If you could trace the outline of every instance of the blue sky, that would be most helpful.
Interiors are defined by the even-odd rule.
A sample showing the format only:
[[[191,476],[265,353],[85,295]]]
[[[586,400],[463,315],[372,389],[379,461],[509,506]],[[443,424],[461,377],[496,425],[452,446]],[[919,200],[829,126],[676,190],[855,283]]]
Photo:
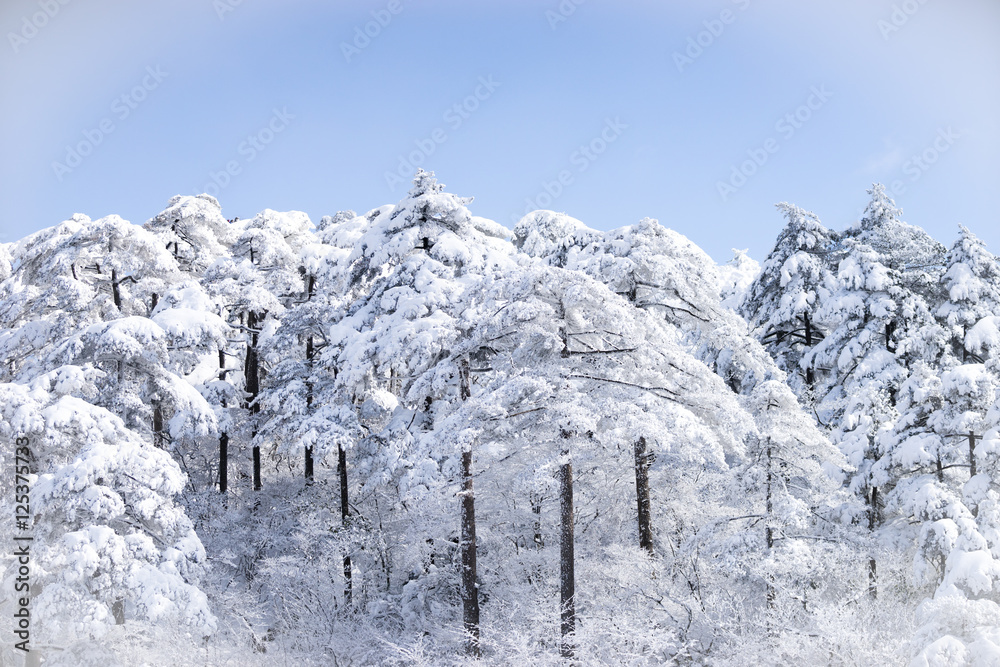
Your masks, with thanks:
[[[650,216],[684,234],[722,262],[735,246],[762,260],[783,224],[772,204],[787,200],[817,213],[828,228],[841,229],[858,219],[872,181],[886,182],[908,220],[949,245],[963,223],[1000,253],[1000,131],[1000,4],[994,0],[720,0],[689,2],[584,0],[494,1],[394,0],[325,2],[293,0],[6,0],[0,10],[0,77],[6,102],[0,109],[0,240],[10,241],[81,211],[95,218],[114,212],[138,224],[159,212],[174,194],[207,191],[218,196],[226,216],[248,217],[265,208],[305,210],[314,220],[342,209],[366,210],[400,200],[408,187],[397,174],[421,164],[457,194],[475,197],[471,210],[509,226],[529,207],[562,211],[606,230]]]

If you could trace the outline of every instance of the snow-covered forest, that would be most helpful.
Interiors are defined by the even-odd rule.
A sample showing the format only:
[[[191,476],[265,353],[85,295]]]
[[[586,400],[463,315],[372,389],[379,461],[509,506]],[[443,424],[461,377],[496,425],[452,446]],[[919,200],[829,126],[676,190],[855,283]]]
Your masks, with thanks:
[[[346,210],[313,223],[304,213],[266,210],[247,220],[229,220],[211,195],[178,196],[145,224],[80,215],[0,248],[0,437],[5,546],[30,533],[31,664],[56,665],[552,665],[1000,665],[1000,263],[964,225],[946,246],[906,222],[881,185],[871,187],[862,220],[843,230],[827,229],[812,212],[781,202],[773,216],[774,249],[758,263],[742,252],[721,267],[684,236],[649,218],[605,233],[552,210],[529,213],[512,230],[474,214],[471,199],[455,196],[422,169],[404,200],[359,214]],[[18,557],[6,546],[0,558],[2,665],[21,665],[24,657],[15,647]],[[31,525],[14,525],[15,451],[29,452]]]

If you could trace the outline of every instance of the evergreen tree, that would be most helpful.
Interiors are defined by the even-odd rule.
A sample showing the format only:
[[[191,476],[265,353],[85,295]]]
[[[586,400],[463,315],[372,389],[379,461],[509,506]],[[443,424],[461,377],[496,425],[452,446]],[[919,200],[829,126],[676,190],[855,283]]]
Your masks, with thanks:
[[[767,346],[778,365],[788,373],[793,389],[801,396],[815,384],[815,368],[801,366],[802,357],[823,338],[823,333],[817,326],[815,311],[824,298],[830,278],[829,267],[836,237],[823,226],[814,214],[787,203],[781,203],[776,206],[788,220],[758,276],[748,289],[739,310]]]
[[[170,456],[129,430],[121,419],[89,402],[97,393],[96,382],[102,373],[91,367],[67,365],[22,384],[0,384],[0,443],[8,455],[24,442],[34,481],[31,492],[33,562],[31,583],[32,645],[52,654],[79,643],[97,646],[124,623],[146,627],[177,621],[189,623],[192,631],[208,636],[217,624],[197,583],[204,572],[206,553],[187,516],[173,499],[183,488],[184,476]],[[4,584],[12,589],[17,567],[6,570]]]
[[[219,202],[210,195],[203,194],[195,196],[174,196],[168,203],[167,208],[146,222],[144,227],[157,236],[182,269],[201,273],[217,259],[228,254],[231,245],[236,239],[238,227],[228,222],[222,214]]]
[[[964,226],[960,226],[960,236],[948,253],[942,281],[947,297],[936,310],[936,315],[941,318],[949,333],[953,354],[963,362],[981,362],[994,346],[993,337],[986,335],[994,328],[992,319],[987,321],[976,330],[977,325],[985,319],[1000,316],[1000,264],[994,256],[986,250],[985,245]],[[974,328],[976,333],[969,336]]]

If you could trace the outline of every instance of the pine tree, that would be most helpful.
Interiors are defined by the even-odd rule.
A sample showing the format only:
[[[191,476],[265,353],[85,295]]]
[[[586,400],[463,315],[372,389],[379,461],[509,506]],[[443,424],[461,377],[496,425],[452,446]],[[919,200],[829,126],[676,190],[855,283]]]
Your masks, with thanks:
[[[801,366],[802,357],[824,337],[817,327],[815,311],[824,297],[830,278],[829,264],[836,240],[833,234],[823,226],[814,214],[787,203],[776,205],[787,221],[758,276],[748,289],[739,310],[768,347],[777,364],[788,373],[793,387],[800,396],[813,387],[815,380],[815,368]]]
[[[200,274],[218,258],[229,254],[230,248],[237,236],[237,227],[228,222],[222,214],[219,202],[210,195],[202,194],[195,196],[174,196],[168,203],[167,208],[146,222],[143,227],[157,236],[174,259],[183,269]]]
[[[989,333],[996,328],[992,319],[1000,315],[1000,264],[994,256],[986,250],[985,245],[964,226],[960,226],[960,236],[949,251],[942,280],[947,297],[936,310],[936,315],[942,319],[949,332],[952,346],[952,353],[963,362],[981,362],[996,344]]]
[[[86,400],[94,396],[100,372],[87,366],[66,365],[27,384],[0,384],[0,445],[12,454],[17,443],[25,444],[34,480],[30,502],[34,517],[31,551],[36,565],[32,570],[32,645],[50,650],[82,642],[97,646],[115,625],[130,624],[146,627],[177,621],[189,624],[192,630],[207,636],[217,624],[197,583],[206,566],[205,550],[183,510],[173,501],[184,485],[184,476],[170,456],[129,430],[120,418]],[[11,587],[16,569],[6,571]]]
[[[261,337],[270,335],[278,317],[284,312],[289,301],[306,291],[300,271],[299,250],[313,239],[310,234],[311,223],[306,215],[300,212],[281,213],[268,209],[241,224],[242,229],[233,246],[233,256],[216,262],[205,271],[205,287],[222,305],[224,316],[233,328],[242,333],[244,353],[243,370],[243,404],[249,428],[246,441],[252,446],[253,464],[253,489],[261,489],[261,450],[257,435],[261,425],[259,397],[263,371],[260,355]]]

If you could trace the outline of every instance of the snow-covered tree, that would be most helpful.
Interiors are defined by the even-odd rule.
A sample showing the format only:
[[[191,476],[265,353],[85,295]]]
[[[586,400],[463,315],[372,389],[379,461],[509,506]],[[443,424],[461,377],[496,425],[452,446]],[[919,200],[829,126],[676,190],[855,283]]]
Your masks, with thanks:
[[[882,525],[885,487],[893,482],[874,467],[884,454],[876,439],[882,429],[891,427],[898,414],[895,406],[899,387],[908,374],[895,355],[898,343],[896,324],[900,302],[905,295],[898,283],[898,273],[883,265],[878,254],[870,247],[851,238],[844,242],[848,251],[830,285],[830,295],[817,312],[817,318],[827,329],[828,335],[804,357],[803,365],[827,371],[819,392],[818,412],[822,421],[831,426],[833,439],[847,458],[854,471],[849,487],[868,504],[866,522],[873,533]],[[875,591],[877,560],[873,552],[869,562],[872,590]]]
[[[95,221],[78,214],[56,227],[37,233],[20,243],[16,270],[2,283],[5,329],[1,345],[8,361],[4,370],[8,379],[27,378],[50,369],[44,366],[47,348],[89,325],[126,316],[147,316],[153,296],[181,277],[172,258],[151,233],[114,215]]]
[[[198,660],[257,667],[281,658],[297,664],[453,664],[472,657],[490,664],[791,664],[996,663],[1000,568],[1000,267],[967,228],[949,251],[905,221],[883,187],[874,185],[862,221],[841,233],[826,230],[813,213],[779,203],[786,224],[762,268],[742,253],[721,268],[689,239],[650,218],[605,232],[552,210],[529,213],[511,230],[479,216],[422,169],[403,201],[358,214],[346,210],[312,224],[304,213],[266,210],[249,220],[227,221],[212,196],[178,196],[141,228],[112,215],[95,221],[80,215],[0,249],[0,448],[6,459],[28,440],[33,528],[33,638],[52,664],[162,664],[164,646],[197,650]],[[11,555],[0,557],[0,577],[8,588],[16,575]]]
[[[176,195],[168,203],[167,208],[146,222],[144,227],[156,235],[181,267],[191,271],[202,272],[218,258],[227,254],[231,245],[236,239],[237,227],[228,222],[222,214],[220,204],[212,195],[202,194],[197,196]]]
[[[808,366],[803,368],[800,363],[804,354],[813,348],[823,337],[822,331],[818,330],[814,313],[825,294],[830,278],[829,264],[835,241],[834,235],[822,225],[816,215],[788,203],[781,203],[776,206],[787,221],[772,250],[764,262],[760,273],[746,292],[740,311],[768,347],[779,366],[788,373],[794,388],[801,397],[815,382],[815,369]]]
[[[299,251],[313,240],[311,233],[312,224],[307,215],[300,212],[281,213],[268,209],[241,224],[240,233],[233,245],[233,256],[220,258],[205,271],[205,287],[221,306],[223,317],[242,334],[244,395],[244,407],[247,413],[246,443],[252,445],[253,467],[253,488],[261,489],[261,449],[257,436],[260,426],[260,403],[258,399],[261,390],[262,372],[260,354],[261,336],[268,337],[277,325],[277,319],[285,310],[289,301],[305,293],[305,284],[301,273]]]
[[[846,238],[852,238],[868,246],[882,257],[886,267],[897,272],[901,283],[905,288],[926,298],[938,290],[947,248],[929,236],[923,229],[905,222],[901,219],[902,213],[881,183],[875,183],[868,192],[870,198],[861,220],[841,234]]]
[[[942,282],[946,292],[946,299],[937,308],[936,315],[942,319],[951,338],[953,354],[962,361],[982,361],[1000,342],[982,335],[995,328],[994,320],[1000,313],[1000,263],[995,256],[986,250],[985,244],[964,226],[960,226],[960,236],[948,253]]]
[[[748,255],[748,249],[733,249],[734,257],[727,262],[719,266],[721,302],[723,306],[732,310],[737,310],[744,299],[746,293],[761,271],[761,264]]]
[[[169,455],[129,430],[121,419],[90,402],[100,370],[68,364],[36,378],[28,384],[0,384],[0,436],[5,456],[12,459],[16,447],[23,446],[33,480],[30,498],[33,521],[31,551],[33,555],[32,591],[33,645],[53,654],[78,642],[104,642],[118,638],[114,626],[132,623],[161,624],[177,620],[191,624],[191,631],[204,635],[212,633],[216,622],[198,585],[205,563],[205,550],[186,515],[173,499],[184,487],[184,475]],[[11,591],[17,567],[8,567],[4,573],[5,585]]]
[[[331,310],[333,325],[325,335],[328,347],[323,353],[324,364],[337,370],[330,394],[337,405],[365,409],[374,400],[391,409],[394,402],[411,415],[411,428],[392,427],[384,436],[363,441],[368,445],[384,443],[388,449],[357,451],[359,472],[367,469],[393,484],[405,497],[440,483],[437,470],[441,458],[461,455],[466,469],[463,508],[463,566],[472,578],[463,585],[466,631],[470,633],[472,652],[478,652],[478,594],[475,587],[474,509],[471,470],[471,442],[465,437],[464,453],[451,442],[419,434],[432,429],[441,404],[461,399],[458,383],[464,358],[453,351],[462,334],[466,292],[475,289],[509,263],[512,249],[479,229],[465,205],[470,201],[444,192],[431,173],[418,171],[408,197],[393,208],[377,212],[343,263],[347,296]],[[447,543],[448,532],[428,538]],[[388,403],[378,397],[387,393],[394,398]],[[353,417],[361,423],[363,415]]]

